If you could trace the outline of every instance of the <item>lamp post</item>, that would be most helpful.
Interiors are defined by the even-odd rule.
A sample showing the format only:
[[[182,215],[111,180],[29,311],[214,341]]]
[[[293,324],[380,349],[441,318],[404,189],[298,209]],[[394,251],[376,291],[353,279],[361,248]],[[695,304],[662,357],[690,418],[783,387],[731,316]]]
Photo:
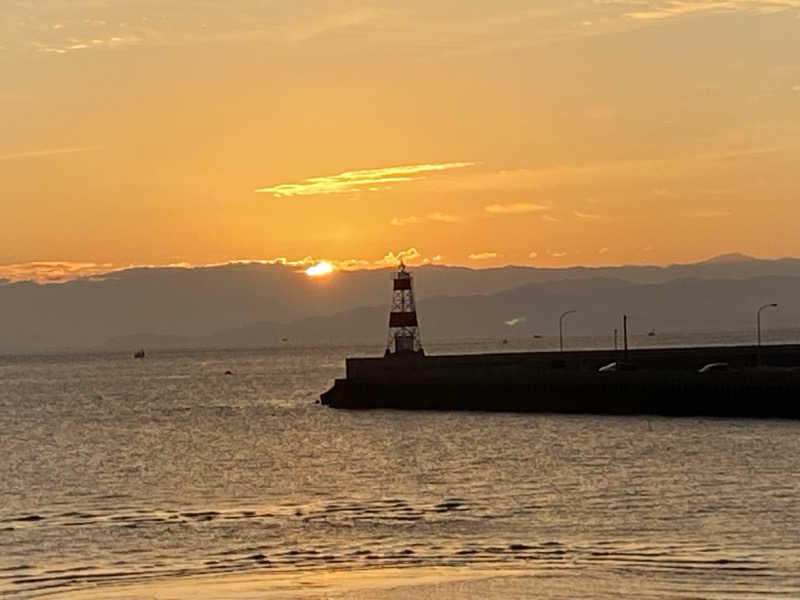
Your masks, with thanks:
[[[624,354],[624,359],[627,363],[628,357],[628,329],[627,325],[628,321],[628,316],[626,313],[623,317],[623,332]]]
[[[760,349],[761,345],[761,313],[764,309],[769,308],[776,308],[778,305],[775,303],[769,303],[761,306],[757,311],[757,345]]]
[[[575,310],[569,310],[561,314],[559,318],[559,332],[560,350],[562,353],[564,349],[563,334],[563,320],[567,315],[572,314],[578,312]]]

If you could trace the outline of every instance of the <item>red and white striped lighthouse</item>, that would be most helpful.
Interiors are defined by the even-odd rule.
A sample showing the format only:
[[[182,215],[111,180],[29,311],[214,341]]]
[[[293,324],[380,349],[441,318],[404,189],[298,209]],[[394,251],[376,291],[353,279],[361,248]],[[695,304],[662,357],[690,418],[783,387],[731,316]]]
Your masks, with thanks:
[[[416,353],[423,354],[413,289],[413,278],[402,261],[393,277],[393,296],[391,309],[389,317],[389,334],[385,355]]]

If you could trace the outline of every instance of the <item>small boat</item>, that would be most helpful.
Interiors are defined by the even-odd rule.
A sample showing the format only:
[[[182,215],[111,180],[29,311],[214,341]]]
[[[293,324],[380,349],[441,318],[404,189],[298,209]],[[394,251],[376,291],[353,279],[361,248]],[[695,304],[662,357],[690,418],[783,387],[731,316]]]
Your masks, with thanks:
[[[536,334],[532,337],[534,337],[534,339],[542,339],[543,337],[542,335]]]
[[[142,349],[141,349],[134,354],[134,358],[138,359],[145,358],[146,355],[144,350]]]
[[[656,332],[655,329],[653,329],[647,334],[649,337],[653,337],[656,336]]]
[[[509,339],[505,338],[502,340],[502,344],[504,345],[508,344],[508,340]]]

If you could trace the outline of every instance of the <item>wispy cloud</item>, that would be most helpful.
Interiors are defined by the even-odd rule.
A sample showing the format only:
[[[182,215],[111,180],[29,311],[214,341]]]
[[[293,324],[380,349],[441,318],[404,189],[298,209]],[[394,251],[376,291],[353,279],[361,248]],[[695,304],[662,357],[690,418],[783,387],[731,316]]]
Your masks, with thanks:
[[[414,247],[398,251],[389,251],[382,257],[378,259],[356,258],[338,258],[307,256],[297,259],[290,259],[286,257],[278,257],[270,259],[239,260],[222,263],[215,265],[197,265],[198,268],[209,266],[224,266],[230,264],[260,264],[279,265],[298,268],[298,272],[303,272],[308,267],[324,262],[333,266],[335,270],[342,271],[383,268],[387,266],[397,266],[401,260],[408,264],[427,264],[441,261],[443,257],[437,254],[431,258],[426,257]]]
[[[0,32],[3,45],[57,54],[95,51],[120,47],[154,47],[233,43],[255,43],[260,48],[326,44],[325,48],[397,49],[432,56],[466,56],[513,52],[558,41],[641,27],[650,21],[700,13],[741,11],[772,12],[798,9],[797,0],[552,0],[529,3],[513,1],[470,3],[468,11],[443,10],[440,4],[420,1],[400,3],[315,1],[303,3],[244,0],[237,2],[206,1],[193,3],[189,12],[185,0],[138,1],[122,0],[42,0],[5,2]],[[141,6],[158,5],[157,16]]]
[[[301,42],[307,41],[337,30],[347,29],[367,24],[378,19],[382,13],[376,9],[363,7],[353,10],[346,10],[323,15],[315,20],[305,20],[296,26],[288,28],[287,36],[290,41]]]
[[[390,251],[380,260],[375,262],[374,264],[380,266],[394,266],[400,263],[401,261],[406,262],[414,261],[419,259],[423,256],[417,249],[412,247],[397,253]]]
[[[451,224],[458,223],[464,221],[463,217],[436,212],[423,216],[394,217],[390,222],[391,225],[396,226],[403,226],[431,222],[435,222]]]
[[[474,171],[456,179],[451,179],[437,184],[447,189],[485,192],[494,190],[529,192],[584,185],[588,183],[594,186],[600,184],[622,180],[651,182],[655,190],[668,192],[665,182],[696,174],[723,173],[737,167],[738,162],[766,158],[784,151],[786,147],[776,146],[751,146],[694,154],[677,155],[668,157],[624,159],[610,162],[592,163],[572,165],[568,164],[537,168],[529,168],[489,172]],[[548,210],[546,206],[538,210]]]
[[[372,7],[348,7],[336,2],[312,2],[310,6],[294,7],[289,3],[283,7],[257,1],[227,3],[214,1],[198,2],[187,12],[185,0],[158,0],[158,18],[153,18],[128,0],[48,0],[33,4],[26,2],[11,3],[6,21],[17,26],[11,41],[39,52],[59,54],[126,47],[177,47],[221,43],[253,42],[265,45],[295,46],[311,42],[342,31],[359,30],[362,39],[376,38],[389,19],[388,11]]]
[[[617,0],[617,4],[637,6],[641,8],[625,14],[629,17],[636,19],[654,20],[672,18],[701,13],[720,12],[732,12],[743,11],[761,13],[771,13],[783,11],[800,9],[800,3],[796,0],[667,0],[644,2],[633,0]]]
[[[438,254],[428,258],[415,248],[411,247],[400,251],[389,251],[380,259],[357,258],[327,258],[308,255],[301,258],[290,258],[283,256],[261,259],[238,259],[215,263],[195,264],[184,262],[176,262],[168,264],[137,264],[117,265],[110,263],[100,263],[85,261],[38,261],[23,263],[0,265],[0,285],[24,281],[31,281],[44,284],[51,283],[61,283],[83,278],[98,278],[109,277],[118,272],[133,269],[193,269],[216,268],[234,265],[276,265],[294,269],[299,273],[304,273],[307,268],[325,261],[337,270],[342,271],[384,268],[388,266],[396,266],[402,260],[408,264],[423,264],[440,263],[445,258]]]
[[[425,217],[411,216],[406,217],[394,217],[390,222],[391,225],[400,227],[408,225],[418,224],[423,223],[426,221]]]
[[[603,219],[602,215],[587,213],[578,210],[574,210],[573,213],[574,216],[581,220],[588,221],[594,221]]]
[[[66,261],[37,261],[33,262],[4,265],[0,265],[0,279],[7,282],[32,281],[43,283],[59,283],[83,277],[89,277],[107,273],[114,269],[111,263],[101,264],[90,262]]]
[[[423,164],[348,171],[337,174],[310,178],[298,183],[285,183],[254,190],[259,193],[271,193],[277,197],[306,196],[348,193],[363,190],[374,191],[385,188],[389,184],[414,181],[424,179],[426,175],[431,173],[474,166],[475,162],[452,162],[447,163]]]
[[[485,211],[492,214],[516,214],[536,212],[545,211],[550,209],[550,206],[532,203],[512,203],[510,204],[492,204],[484,207]]]
[[[699,210],[695,211],[684,213],[684,216],[693,219],[711,219],[731,216],[733,213],[729,210]]]
[[[109,49],[142,43],[142,38],[135,35],[115,35],[104,38],[87,38],[79,42],[76,38],[72,38],[51,42],[34,42],[33,46],[37,52],[62,55],[65,54],[93,49]]]
[[[495,252],[484,252],[480,253],[474,253],[469,255],[468,258],[475,261],[481,261],[494,259],[499,257],[499,254]]]
[[[89,146],[87,147],[72,147],[49,149],[45,149],[30,151],[25,151],[0,154],[0,161],[17,160],[21,159],[46,157],[50,156],[95,151],[103,149],[103,146]]]

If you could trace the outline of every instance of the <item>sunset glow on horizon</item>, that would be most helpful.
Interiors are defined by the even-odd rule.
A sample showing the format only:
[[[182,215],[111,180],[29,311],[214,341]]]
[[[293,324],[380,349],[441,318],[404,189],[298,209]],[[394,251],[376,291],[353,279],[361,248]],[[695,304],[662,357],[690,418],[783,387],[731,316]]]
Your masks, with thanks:
[[[329,262],[323,261],[305,270],[306,274],[311,277],[318,277],[327,275],[333,272],[334,270],[333,266]]]
[[[766,258],[800,255],[800,182],[794,174],[800,147],[800,7],[795,0],[660,0],[589,2],[582,0],[419,2],[346,3],[318,0],[305,4],[240,0],[198,4],[182,0],[147,3],[44,0],[7,6],[0,28],[0,128],[0,180],[4,199],[0,249],[0,278],[54,281],[135,265],[222,264],[244,257],[267,261],[286,256],[302,271],[325,259],[335,269],[380,268],[386,255],[413,248],[418,255],[408,264],[444,264],[484,268],[511,265],[551,267],[690,262],[733,251]]]

